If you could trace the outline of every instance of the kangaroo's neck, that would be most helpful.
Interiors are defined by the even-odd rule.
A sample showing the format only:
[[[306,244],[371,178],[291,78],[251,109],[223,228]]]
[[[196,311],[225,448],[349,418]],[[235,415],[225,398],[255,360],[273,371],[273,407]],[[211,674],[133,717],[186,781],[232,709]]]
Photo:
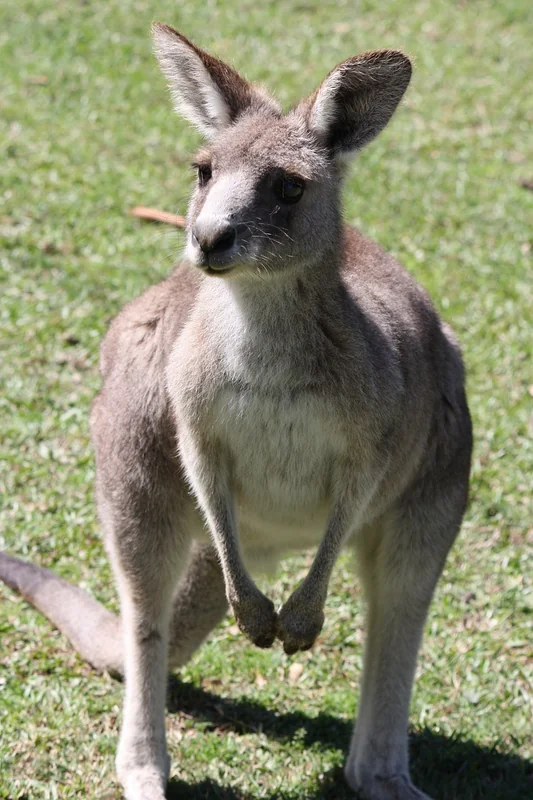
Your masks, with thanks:
[[[263,385],[272,390],[276,387],[305,386],[317,380],[317,372],[323,360],[324,364],[336,355],[330,342],[339,342],[343,335],[341,330],[338,336],[333,321],[342,319],[342,303],[343,291],[338,269],[335,264],[326,263],[321,272],[316,268],[269,276],[264,280],[256,277],[252,280],[206,280],[202,287],[197,320],[201,328],[203,341],[225,374],[256,385]]]
[[[216,316],[223,320],[231,318],[242,326],[250,336],[264,335],[268,332],[279,338],[287,332],[294,334],[298,328],[306,327],[326,307],[330,308],[338,304],[341,283],[338,255],[331,253],[317,264],[308,267],[294,268],[263,276],[256,275],[226,280],[206,280],[202,288],[202,300],[209,310],[210,317]]]

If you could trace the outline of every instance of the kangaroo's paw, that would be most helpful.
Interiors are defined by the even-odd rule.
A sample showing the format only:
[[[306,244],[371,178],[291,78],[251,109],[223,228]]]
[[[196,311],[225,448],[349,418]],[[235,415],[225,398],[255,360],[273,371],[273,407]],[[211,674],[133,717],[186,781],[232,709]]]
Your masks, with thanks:
[[[253,644],[261,648],[267,648],[271,647],[276,637],[277,623],[277,616],[273,603],[257,589],[252,592],[231,600],[230,604],[239,628]]]
[[[303,594],[299,594],[297,590],[284,605],[279,613],[277,635],[283,643],[285,653],[289,655],[293,654],[300,650],[307,650],[311,648],[319,634],[324,624],[324,614],[322,605],[319,606],[308,601]]]

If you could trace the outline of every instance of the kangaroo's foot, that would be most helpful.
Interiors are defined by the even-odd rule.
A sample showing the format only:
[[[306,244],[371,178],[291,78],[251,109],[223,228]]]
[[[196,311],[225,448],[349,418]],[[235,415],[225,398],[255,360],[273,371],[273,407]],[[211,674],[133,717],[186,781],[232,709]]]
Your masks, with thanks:
[[[429,796],[415,787],[407,775],[394,775],[386,776],[375,774],[371,774],[355,769],[349,760],[345,768],[345,775],[348,785],[360,794],[366,800],[432,800]]]
[[[155,758],[146,758],[146,742],[130,740],[123,735],[119,748],[116,761],[117,774],[123,787],[126,800],[165,800],[165,791],[170,768],[170,760],[164,742],[160,743],[159,752]]]

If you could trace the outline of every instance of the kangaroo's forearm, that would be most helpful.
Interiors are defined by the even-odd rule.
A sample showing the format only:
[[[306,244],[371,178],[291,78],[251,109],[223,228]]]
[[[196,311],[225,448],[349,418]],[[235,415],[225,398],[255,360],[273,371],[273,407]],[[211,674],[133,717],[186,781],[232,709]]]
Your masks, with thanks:
[[[253,643],[260,647],[270,647],[276,638],[277,616],[272,602],[262,594],[251,577],[243,561],[238,535],[233,495],[229,487],[228,472],[227,466],[221,458],[213,457],[212,449],[202,446],[191,437],[182,441],[182,451],[189,469],[189,477],[205,519],[222,567],[227,598],[240,628]]]

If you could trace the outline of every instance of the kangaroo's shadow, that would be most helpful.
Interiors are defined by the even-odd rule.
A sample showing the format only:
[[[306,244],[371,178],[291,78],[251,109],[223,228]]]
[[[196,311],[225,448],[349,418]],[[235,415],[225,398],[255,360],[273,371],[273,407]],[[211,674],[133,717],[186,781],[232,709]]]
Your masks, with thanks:
[[[436,800],[531,800],[533,796],[533,762],[498,750],[497,742],[492,748],[480,746],[459,736],[447,737],[426,729],[411,735],[410,741],[412,774],[414,781]],[[289,742],[298,733],[298,741],[309,747],[313,745],[347,752],[352,729],[352,722],[322,713],[313,718],[302,712],[278,713],[250,700],[224,698],[173,677],[169,682],[168,707],[170,713],[183,712],[207,724],[207,730],[231,730],[237,733],[261,733],[271,738]],[[168,800],[255,800],[258,795],[243,792],[207,779],[192,785],[178,779],[170,779],[167,795]],[[278,792],[274,795],[260,795],[268,800],[353,800],[354,796],[347,788],[340,767],[328,772],[317,786],[303,794],[299,791]]]

